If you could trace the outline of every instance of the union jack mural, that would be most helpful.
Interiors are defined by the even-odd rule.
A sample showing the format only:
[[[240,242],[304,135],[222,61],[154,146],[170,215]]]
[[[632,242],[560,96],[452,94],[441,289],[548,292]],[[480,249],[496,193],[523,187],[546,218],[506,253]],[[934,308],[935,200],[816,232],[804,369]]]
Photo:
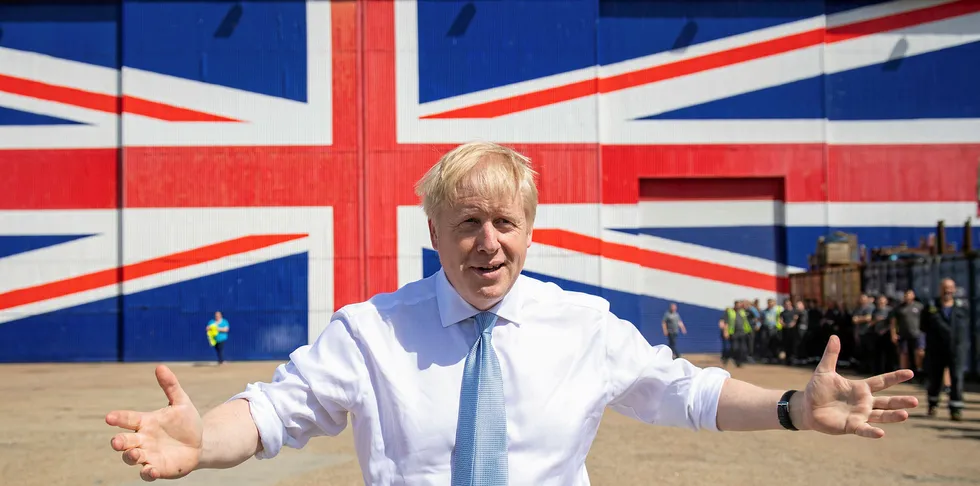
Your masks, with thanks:
[[[130,2],[0,7],[0,316],[0,361],[208,359],[203,327],[214,310],[222,310],[236,333],[227,347],[228,359],[277,359],[316,336],[333,310],[438,270],[412,184],[443,152],[462,142],[482,138],[513,145],[531,157],[540,175],[541,203],[527,273],[608,298],[616,313],[636,324],[651,342],[661,343],[660,318],[669,302],[677,302],[689,330],[686,351],[715,351],[719,311],[734,299],[780,297],[788,292],[787,273],[804,268],[818,236],[843,228],[868,246],[918,242],[941,219],[956,225],[977,214],[977,169],[980,162],[980,65],[963,61],[980,58],[980,3],[969,1],[889,1],[714,2],[587,0]]]

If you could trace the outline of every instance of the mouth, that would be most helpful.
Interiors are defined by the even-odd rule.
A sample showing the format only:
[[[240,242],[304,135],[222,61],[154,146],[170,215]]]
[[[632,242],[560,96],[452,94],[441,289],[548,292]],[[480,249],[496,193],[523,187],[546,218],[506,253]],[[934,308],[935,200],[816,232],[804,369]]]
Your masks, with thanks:
[[[479,275],[484,277],[491,278],[499,274],[504,265],[505,264],[501,263],[496,265],[476,266],[470,268]]]

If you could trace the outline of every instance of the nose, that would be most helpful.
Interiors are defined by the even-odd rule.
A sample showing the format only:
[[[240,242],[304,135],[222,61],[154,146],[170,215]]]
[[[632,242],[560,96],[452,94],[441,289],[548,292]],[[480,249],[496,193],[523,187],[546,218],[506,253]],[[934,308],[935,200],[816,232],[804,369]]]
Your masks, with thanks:
[[[477,247],[479,251],[491,254],[495,253],[501,248],[498,239],[498,233],[492,222],[485,222],[477,239]]]

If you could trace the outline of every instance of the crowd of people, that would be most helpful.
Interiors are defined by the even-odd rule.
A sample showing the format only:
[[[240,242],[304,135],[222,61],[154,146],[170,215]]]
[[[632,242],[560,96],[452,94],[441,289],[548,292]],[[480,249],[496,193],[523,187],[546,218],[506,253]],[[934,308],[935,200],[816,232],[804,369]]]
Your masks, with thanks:
[[[969,313],[965,303],[955,298],[957,284],[950,278],[941,282],[941,295],[934,301],[922,302],[912,289],[906,290],[900,300],[893,301],[886,296],[861,295],[856,305],[849,306],[833,300],[819,303],[791,296],[780,304],[771,297],[763,307],[758,300],[738,300],[724,311],[718,322],[722,344],[721,360],[726,368],[731,361],[738,367],[748,364],[816,365],[832,335],[837,335],[842,343],[838,366],[853,369],[860,373],[879,374],[901,369],[913,369],[919,383],[928,385],[929,415],[936,415],[941,391],[949,396],[950,417],[954,420],[961,420],[963,383],[969,352]],[[664,315],[663,329],[677,358],[676,339],[678,331],[684,332],[675,304]]]

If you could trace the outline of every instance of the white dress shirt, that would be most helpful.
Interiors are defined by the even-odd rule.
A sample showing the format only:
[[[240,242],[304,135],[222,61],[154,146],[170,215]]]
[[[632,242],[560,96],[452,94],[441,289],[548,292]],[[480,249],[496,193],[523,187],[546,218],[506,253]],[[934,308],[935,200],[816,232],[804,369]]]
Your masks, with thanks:
[[[479,312],[462,299],[441,272],[372,299],[340,309],[315,343],[294,350],[288,363],[278,366],[271,383],[253,383],[233,398],[247,398],[264,449],[256,457],[261,459],[275,457],[284,445],[299,449],[315,436],[338,434],[352,421],[356,451],[366,485],[449,485],[464,359],[477,337],[473,317]],[[646,423],[715,431],[718,396],[728,373],[720,368],[699,368],[684,359],[674,360],[667,346],[650,346],[632,323],[616,318],[605,300],[592,295],[562,290],[557,286],[521,275],[507,296],[490,311],[499,316],[491,338],[501,366],[506,406],[510,485],[589,485],[585,461],[606,407]]]

